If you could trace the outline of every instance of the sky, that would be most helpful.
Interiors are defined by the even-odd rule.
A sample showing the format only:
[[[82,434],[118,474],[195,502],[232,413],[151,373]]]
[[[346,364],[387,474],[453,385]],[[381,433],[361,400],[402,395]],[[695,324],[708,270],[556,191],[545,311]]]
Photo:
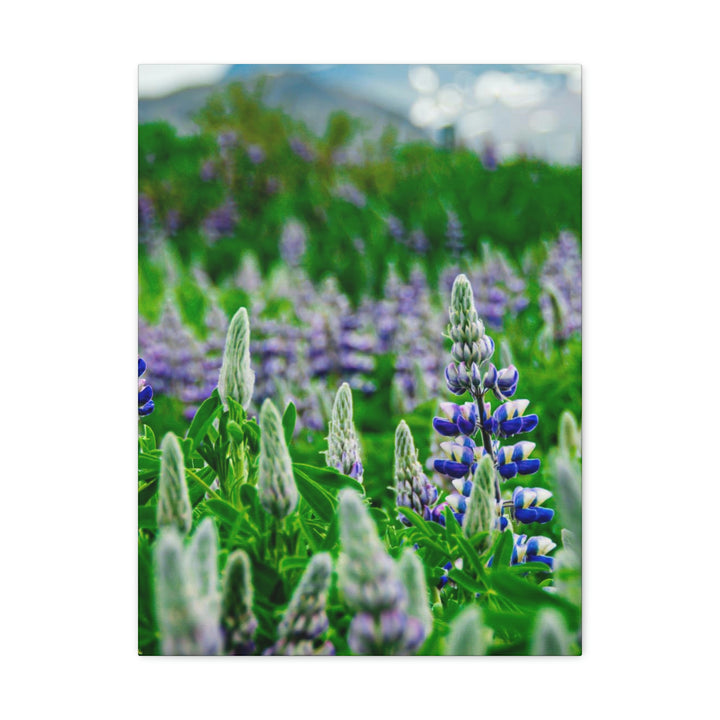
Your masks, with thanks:
[[[161,64],[151,65],[147,64],[139,66],[138,76],[139,80],[139,96],[145,98],[160,97],[179,89],[196,85],[202,85],[217,82],[227,70],[228,65],[218,64]]]

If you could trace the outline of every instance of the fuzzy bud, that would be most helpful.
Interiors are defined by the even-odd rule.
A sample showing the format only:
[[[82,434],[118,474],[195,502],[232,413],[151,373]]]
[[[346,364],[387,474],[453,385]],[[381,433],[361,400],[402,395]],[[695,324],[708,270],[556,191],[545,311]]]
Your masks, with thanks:
[[[448,656],[474,656],[485,655],[487,650],[486,631],[483,621],[482,612],[478,606],[470,606],[460,613],[451,623],[444,654]]]
[[[292,463],[285,439],[281,417],[270,399],[266,399],[262,406],[259,417],[261,432],[257,487],[260,503],[267,512],[280,519],[289,515],[296,509],[299,497],[293,474]]]
[[[232,655],[249,655],[254,651],[255,645],[253,640],[258,624],[252,609],[253,599],[253,588],[250,570],[250,563],[247,554],[241,550],[235,550],[228,559],[224,574],[222,608],[222,624],[225,636],[225,653]]]
[[[399,572],[407,593],[408,601],[407,612],[409,616],[417,619],[421,623],[426,638],[432,631],[433,621],[426,582],[424,567],[415,551],[407,549],[402,554],[398,563]]]
[[[559,446],[562,453],[571,460],[580,457],[580,449],[581,437],[577,422],[573,414],[567,410],[562,413],[560,420],[559,435]]]
[[[330,626],[325,610],[328,590],[332,572],[332,562],[329,553],[321,553],[312,557],[294,593],[278,629],[278,639],[274,646],[264,653],[270,655],[296,655],[335,654],[331,643],[319,643],[319,639]]]
[[[177,438],[173,433],[167,433],[161,442],[161,452],[160,475],[158,489],[157,522],[159,528],[174,526],[184,535],[188,533],[192,524],[192,511],[185,476],[185,469],[183,453]]]
[[[561,615],[555,609],[545,608],[538,615],[530,645],[530,654],[536,656],[565,656],[570,654],[570,646],[572,638]]]
[[[376,654],[399,655],[414,652],[421,644],[425,635],[422,623],[416,618],[408,615],[408,594],[400,576],[400,570],[385,549],[378,536],[377,531],[360,496],[352,489],[344,489],[339,496],[339,514],[342,551],[338,567],[339,586],[347,603],[356,614],[349,629],[348,642],[352,651],[357,654]]]
[[[189,548],[185,550],[182,537],[173,525],[161,530],[154,552],[154,579],[156,615],[161,638],[161,651],[163,655],[217,655],[220,651],[221,640],[219,621],[219,605],[214,582],[217,578],[217,539],[211,519],[207,519],[199,528]]]
[[[397,492],[397,503],[399,507],[408,507],[429,520],[431,513],[430,506],[434,503],[438,495],[437,488],[428,480],[418,459],[412,435],[408,426],[403,419],[398,426],[395,436],[395,480]]]
[[[255,379],[255,375],[250,365],[250,326],[247,312],[245,308],[240,308],[231,320],[228,330],[221,369],[218,382],[218,391],[226,411],[229,407],[228,398],[231,398],[239,403],[247,410],[252,398]]]
[[[353,421],[353,409],[352,394],[348,383],[343,383],[336,394],[329,424],[328,447],[326,458],[327,466],[335,468],[344,474],[354,478],[361,484],[363,477],[363,468],[359,450],[359,445]]]
[[[496,516],[495,489],[495,471],[492,459],[489,455],[485,455],[478,463],[473,478],[473,485],[463,522],[463,532],[467,538],[482,532],[488,532],[484,544],[485,548],[489,548],[492,543],[492,531],[495,525]]]

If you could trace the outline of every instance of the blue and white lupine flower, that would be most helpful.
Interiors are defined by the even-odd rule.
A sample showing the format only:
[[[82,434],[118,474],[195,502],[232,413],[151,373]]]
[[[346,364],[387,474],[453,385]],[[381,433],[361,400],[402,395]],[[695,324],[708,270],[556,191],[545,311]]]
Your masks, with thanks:
[[[540,459],[530,457],[536,444],[525,440],[503,447],[501,440],[534,430],[538,423],[538,415],[525,415],[530,402],[526,399],[509,399],[516,393],[519,381],[519,372],[512,363],[498,370],[491,361],[496,344],[485,332],[483,321],[477,315],[472,288],[464,274],[456,278],[451,294],[449,336],[453,342],[451,353],[453,361],[446,367],[445,376],[448,388],[453,394],[460,395],[469,392],[473,400],[464,404],[441,403],[441,414],[433,419],[433,428],[448,440],[438,444],[446,457],[433,460],[434,470],[447,478],[454,491],[446,499],[456,518],[470,536],[479,532],[512,531],[511,519],[522,523],[549,522],[555,511],[541,506],[552,495],[543,488],[518,488],[513,494],[512,500],[503,502],[501,483],[517,476],[535,474],[540,466]],[[525,545],[525,536],[519,536],[513,556],[517,562],[530,555],[551,566],[552,562],[546,555],[555,546],[546,538],[533,538]],[[484,493],[476,486],[478,466],[484,463]],[[494,410],[486,397],[491,391],[502,403]],[[493,487],[493,499],[487,491],[487,487]],[[464,527],[470,510],[469,528]],[[510,510],[509,517],[504,516],[504,510]]]
[[[549,522],[554,517],[554,512],[552,509],[541,507],[544,502],[552,496],[551,492],[543,488],[524,488],[519,486],[514,489],[512,500],[514,518],[520,522],[525,524],[529,524],[534,522],[541,523]]]
[[[359,450],[359,444],[353,421],[353,411],[352,394],[348,384],[343,382],[336,395],[329,424],[328,447],[326,454],[326,461],[328,466],[335,468],[344,474],[354,478],[361,484],[363,479],[363,467]]]
[[[146,379],[142,378],[147,366],[144,360],[139,357],[138,360],[138,413],[140,417],[147,416],[154,410],[153,391],[152,387],[148,385]]]
[[[551,539],[544,536],[534,536],[529,538],[523,534],[521,535],[513,534],[514,544],[511,559],[511,565],[522,564],[526,562],[544,562],[551,570],[553,567],[553,559],[547,555],[557,546]]]

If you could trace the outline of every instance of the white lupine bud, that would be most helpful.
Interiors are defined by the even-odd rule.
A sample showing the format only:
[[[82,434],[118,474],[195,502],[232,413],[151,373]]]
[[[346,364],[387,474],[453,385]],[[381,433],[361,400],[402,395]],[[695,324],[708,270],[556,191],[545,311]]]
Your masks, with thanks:
[[[580,455],[581,437],[577,422],[573,414],[567,410],[562,413],[560,420],[559,433],[559,447],[561,451],[567,458],[574,459],[578,458]]]
[[[430,608],[430,602],[426,582],[424,567],[416,552],[407,548],[401,556],[398,563],[401,579],[406,589],[408,601],[407,610],[408,615],[420,621],[426,637],[432,632],[433,620]]]
[[[225,635],[225,652],[232,655],[249,655],[254,651],[255,645],[253,640],[258,624],[253,612],[253,588],[250,570],[250,563],[247,554],[241,550],[236,550],[229,557],[225,568],[223,586],[222,615],[222,624]]]
[[[250,326],[247,312],[245,308],[240,308],[232,319],[229,325],[218,384],[218,392],[226,411],[229,407],[228,397],[239,403],[247,410],[252,398],[254,386],[255,375],[250,365]]]
[[[539,613],[530,643],[530,655],[547,656],[569,655],[572,637],[567,628],[563,618],[555,609],[545,608]]]
[[[330,643],[322,643],[317,647],[320,638],[329,626],[326,610],[327,595],[332,573],[332,561],[329,553],[320,553],[312,557],[293,595],[278,629],[278,640],[266,654],[279,655],[297,655],[334,654],[334,649]]]
[[[363,468],[359,450],[359,444],[353,421],[353,409],[352,394],[348,383],[343,383],[336,394],[332,409],[329,425],[328,444],[328,449],[326,453],[327,466],[332,467],[362,483],[363,475]]]
[[[470,606],[463,611],[451,622],[449,634],[446,643],[444,655],[449,656],[477,656],[486,654],[487,646],[486,636],[490,633],[484,626],[481,608],[475,606]]]
[[[473,478],[473,485],[463,521],[463,532],[466,537],[471,537],[481,532],[488,532],[484,544],[487,549],[492,543],[492,531],[495,525],[496,518],[495,487],[495,471],[492,459],[489,455],[485,455],[478,463]]]
[[[156,615],[161,639],[161,651],[163,655],[216,655],[221,651],[220,606],[217,590],[217,536],[211,519],[207,518],[199,527],[188,548],[184,546],[182,536],[173,525],[161,530],[154,551],[154,579]]]
[[[261,505],[269,513],[280,519],[289,515],[296,509],[299,498],[292,467],[292,463],[285,439],[281,417],[272,402],[267,398],[263,404],[259,416],[261,432],[257,487]]]
[[[184,535],[188,533],[192,524],[192,512],[185,475],[185,469],[183,453],[177,438],[173,433],[167,433],[161,442],[161,452],[160,475],[158,489],[157,522],[159,528],[174,526]]]

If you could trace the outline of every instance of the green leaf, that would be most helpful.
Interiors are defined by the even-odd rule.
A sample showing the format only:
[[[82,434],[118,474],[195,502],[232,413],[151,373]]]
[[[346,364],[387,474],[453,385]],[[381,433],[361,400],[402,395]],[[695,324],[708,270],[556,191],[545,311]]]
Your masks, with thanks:
[[[329,523],[335,515],[337,502],[333,495],[301,471],[296,469],[294,473],[296,483],[298,490],[302,496],[322,520]]]
[[[510,566],[509,571],[512,573],[521,575],[527,572],[541,572],[550,573],[551,571],[549,567],[544,563],[540,562],[529,561],[524,563]]]
[[[280,571],[283,573],[294,570],[304,570],[309,562],[310,558],[306,556],[290,556],[282,559],[280,563]]]
[[[297,463],[293,463],[293,468],[300,471],[313,480],[326,490],[336,493],[340,490],[347,487],[352,488],[364,494],[364,489],[363,485],[353,478],[347,476],[332,468],[326,467],[317,467],[305,464]]]
[[[293,402],[289,401],[285,409],[282,419],[282,423],[286,442],[288,446],[290,446],[292,439],[296,422],[297,413],[296,408]]]
[[[492,556],[493,557],[492,566],[493,570],[506,569],[510,564],[513,547],[513,536],[512,532],[506,531],[500,534],[493,549]]]
[[[254,419],[245,421],[242,426],[246,440],[247,440],[249,449],[253,453],[259,452],[259,448],[261,431]]]
[[[245,438],[243,427],[233,420],[229,420],[227,426],[228,433],[235,444],[238,445],[242,444],[244,442]]]
[[[139,488],[138,493],[138,505],[144,505],[156,494],[158,486],[158,481],[157,477],[147,484]]]
[[[186,434],[186,438],[191,440],[194,449],[201,443],[213,421],[222,409],[217,389],[216,387],[210,396],[199,407],[194,417]]]
[[[157,507],[154,505],[145,505],[138,508],[138,529],[148,529],[153,530],[157,529]]]
[[[486,589],[484,586],[477,582],[469,575],[462,570],[453,568],[448,573],[448,577],[459,585],[472,593],[483,593]]]
[[[228,525],[232,528],[238,520],[240,515],[239,511],[223,500],[219,499],[210,499],[206,501],[205,506],[212,514],[220,520]]]

